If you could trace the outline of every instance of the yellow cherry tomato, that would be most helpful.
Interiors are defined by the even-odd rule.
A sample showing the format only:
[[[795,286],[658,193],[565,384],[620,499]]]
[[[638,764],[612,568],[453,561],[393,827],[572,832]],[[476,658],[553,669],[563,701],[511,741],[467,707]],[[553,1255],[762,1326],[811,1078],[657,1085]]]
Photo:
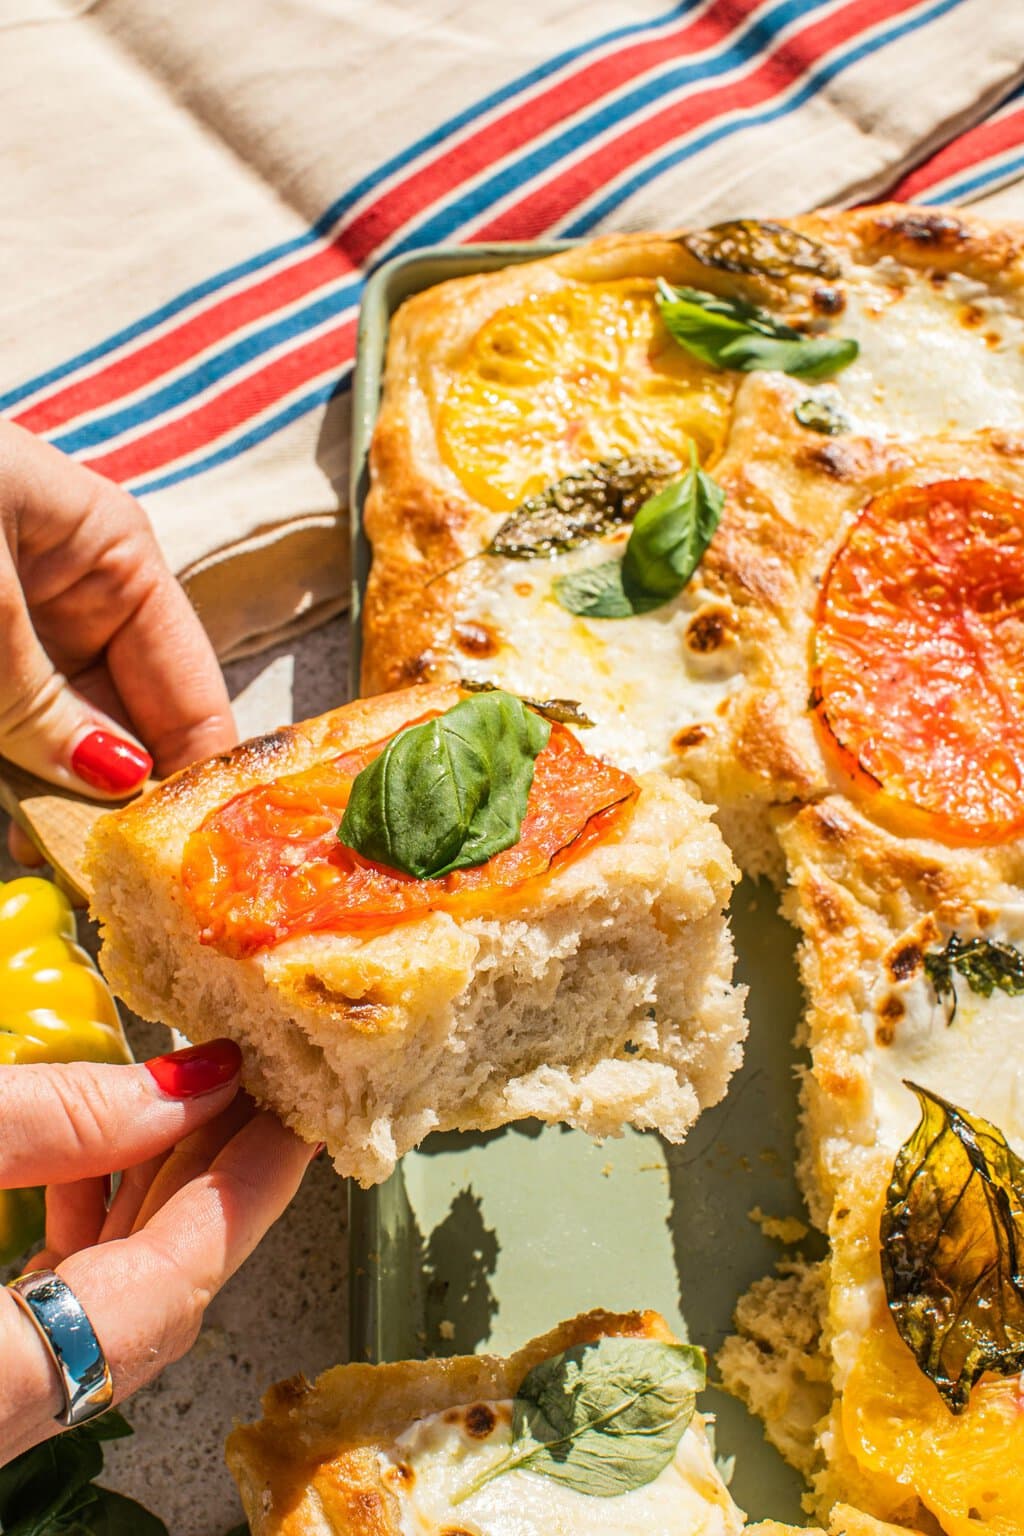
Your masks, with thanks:
[[[32,1062],[130,1062],[131,1056],[114,1000],[87,953],[77,944],[75,915],[66,897],[52,882],[36,877],[23,877],[0,885],[0,1066]],[[41,1238],[43,1219],[42,1193],[34,1190],[0,1191],[0,1263],[7,1263]]]

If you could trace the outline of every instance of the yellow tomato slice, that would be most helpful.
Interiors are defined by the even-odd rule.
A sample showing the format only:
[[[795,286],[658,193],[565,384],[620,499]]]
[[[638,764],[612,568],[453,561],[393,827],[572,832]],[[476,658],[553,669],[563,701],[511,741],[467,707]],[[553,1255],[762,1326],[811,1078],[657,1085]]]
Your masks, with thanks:
[[[968,1408],[962,1415],[953,1415],[918,1366],[887,1317],[871,1326],[863,1340],[844,1389],[841,1412],[844,1440],[863,1469],[890,1477],[908,1491],[912,1490],[950,1536],[1024,1536],[1024,1400],[1020,1378],[984,1378],[974,1386]]]
[[[657,313],[653,280],[632,278],[607,283],[571,284],[497,311],[477,333],[450,385],[439,414],[438,439],[444,459],[476,500],[494,511],[508,511],[583,463],[638,452],[663,452],[687,464],[692,441],[703,466],[713,462],[723,447],[737,376],[703,365],[670,338]]]

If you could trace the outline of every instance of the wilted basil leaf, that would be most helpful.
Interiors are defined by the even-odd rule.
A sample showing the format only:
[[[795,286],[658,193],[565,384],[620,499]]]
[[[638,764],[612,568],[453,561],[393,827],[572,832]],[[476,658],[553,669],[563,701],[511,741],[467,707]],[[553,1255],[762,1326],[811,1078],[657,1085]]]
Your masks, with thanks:
[[[483,553],[508,558],[528,560],[553,556],[606,533],[612,527],[630,521],[644,500],[679,468],[678,461],[666,456],[651,454],[611,458],[583,466],[522,503],[504,521]]]
[[[784,278],[796,272],[814,273],[828,280],[836,280],[842,274],[838,262],[827,249],[809,237],[781,224],[753,219],[723,221],[704,230],[694,231],[681,237],[680,243],[704,265],[726,271]]]
[[[974,992],[987,997],[997,988],[1010,995],[1024,994],[1024,955],[1012,945],[981,938],[966,941],[953,933],[943,950],[924,956],[924,968],[931,982],[938,1001],[948,1000],[951,1004],[948,1021],[951,1025],[956,1014],[957,998],[953,975],[954,970],[960,973]]]
[[[899,1333],[954,1415],[966,1410],[971,1388],[986,1370],[1006,1377],[1024,1370],[1024,1276],[1020,1267],[1024,1246],[1024,1165],[995,1126],[909,1082],[921,1105],[922,1120],[898,1153],[881,1221],[881,1260],[888,1304]]]
[[[794,415],[798,422],[809,429],[827,435],[837,435],[850,429],[850,423],[840,409],[832,403],[815,397],[808,397],[798,403],[794,409]]]
[[[537,755],[547,744],[552,727],[514,696],[497,689],[462,701],[439,717],[399,732],[378,756],[356,777],[338,834],[340,840],[369,859],[418,878],[431,878],[480,863],[518,842]]]
[[[524,1380],[513,1403],[513,1442],[507,1456],[480,1476],[452,1501],[458,1503],[501,1474],[520,1467],[549,1477],[581,1493],[602,1497],[616,1496],[652,1482],[670,1462],[694,1412],[696,1394],[706,1384],[703,1352],[691,1346],[623,1338],[607,1338],[576,1346],[537,1365]]]
[[[578,700],[557,698],[542,700],[532,698],[527,696],[517,695],[527,707],[550,720],[580,728],[593,728],[594,723],[586,714]],[[498,686],[492,682],[468,679],[459,679],[459,686],[469,693],[480,693],[497,691]]]
[[[715,367],[737,371],[776,370],[798,377],[814,379],[828,378],[854,361],[860,349],[852,338],[807,335],[783,324],[766,312],[739,299],[729,299],[688,287],[673,288],[661,279],[659,283],[658,306],[665,325],[674,340],[703,361]]]
[[[637,514],[623,558],[623,583],[627,590],[643,591],[667,600],[682,591],[691,578],[719,523],[725,498],[723,489],[698,467],[694,452],[690,470],[685,476],[647,501]]]

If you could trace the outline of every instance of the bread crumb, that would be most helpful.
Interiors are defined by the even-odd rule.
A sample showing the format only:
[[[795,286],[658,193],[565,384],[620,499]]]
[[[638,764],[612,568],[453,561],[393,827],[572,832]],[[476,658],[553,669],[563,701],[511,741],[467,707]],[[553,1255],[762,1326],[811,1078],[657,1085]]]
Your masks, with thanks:
[[[767,1237],[776,1239],[787,1245],[791,1245],[801,1242],[808,1234],[809,1229],[801,1220],[792,1216],[782,1218],[772,1217],[763,1212],[760,1206],[755,1206],[747,1214],[749,1219],[759,1226],[763,1234]]]

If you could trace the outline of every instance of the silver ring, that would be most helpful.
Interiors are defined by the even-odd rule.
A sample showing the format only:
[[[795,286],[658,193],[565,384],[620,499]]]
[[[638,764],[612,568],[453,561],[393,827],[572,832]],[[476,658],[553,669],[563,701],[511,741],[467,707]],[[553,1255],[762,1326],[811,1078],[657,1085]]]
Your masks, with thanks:
[[[36,1328],[59,1374],[65,1397],[65,1409],[55,1417],[64,1428],[79,1425],[105,1412],[113,1402],[112,1377],[103,1351],[85,1311],[72,1291],[58,1275],[49,1270],[40,1270],[11,1281],[7,1288]]]

